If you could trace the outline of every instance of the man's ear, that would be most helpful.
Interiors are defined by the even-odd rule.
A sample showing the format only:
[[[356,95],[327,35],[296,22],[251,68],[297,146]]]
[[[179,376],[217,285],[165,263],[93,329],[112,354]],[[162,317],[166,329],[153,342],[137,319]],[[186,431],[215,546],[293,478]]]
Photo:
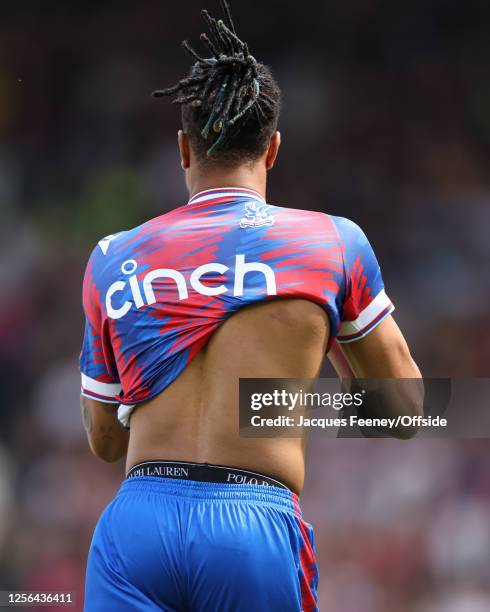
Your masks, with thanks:
[[[178,143],[181,162],[182,169],[185,170],[189,168],[190,164],[190,150],[189,139],[187,135],[182,130],[178,130]]]
[[[266,156],[266,169],[270,171],[273,167],[277,157],[281,142],[281,135],[279,131],[275,131],[270,140],[269,145]]]

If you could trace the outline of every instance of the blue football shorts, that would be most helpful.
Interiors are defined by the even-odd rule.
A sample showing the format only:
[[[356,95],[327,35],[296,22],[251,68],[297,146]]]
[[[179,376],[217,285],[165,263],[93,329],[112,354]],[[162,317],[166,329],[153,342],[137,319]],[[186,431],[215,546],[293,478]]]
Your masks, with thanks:
[[[104,511],[96,527],[88,556],[84,612],[162,611],[167,612],[313,612],[317,610],[317,592],[318,574],[315,556],[312,527],[303,520],[297,495],[282,484],[266,476],[234,468],[179,462],[146,462],[132,468],[115,498]]]

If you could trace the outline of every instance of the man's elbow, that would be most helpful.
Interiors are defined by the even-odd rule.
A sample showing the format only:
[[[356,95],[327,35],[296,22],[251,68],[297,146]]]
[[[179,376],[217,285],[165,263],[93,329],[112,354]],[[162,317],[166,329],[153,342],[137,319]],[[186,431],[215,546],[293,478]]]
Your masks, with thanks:
[[[419,431],[419,427],[415,424],[412,424],[404,426],[402,425],[394,429],[392,433],[393,437],[394,437],[400,440],[408,440],[414,438]]]
[[[425,396],[424,384],[417,367],[414,363],[415,368],[417,368],[418,376],[414,376],[410,379],[406,379],[397,383],[398,391],[398,403],[400,406],[398,415],[399,425],[394,428],[394,436],[405,441],[412,438],[418,433],[420,426],[420,418],[424,416],[424,394]]]
[[[105,463],[113,463],[118,461],[125,456],[126,450],[115,444],[111,440],[109,443],[104,440],[98,440],[89,437],[89,446],[94,456]]]
[[[404,440],[412,438],[418,433],[420,426],[420,419],[424,414],[424,384],[417,367],[418,377],[412,371],[412,377],[377,379],[369,381],[365,381],[371,388],[365,396],[365,401],[360,411],[360,416],[381,423],[374,428],[384,436],[393,437]]]

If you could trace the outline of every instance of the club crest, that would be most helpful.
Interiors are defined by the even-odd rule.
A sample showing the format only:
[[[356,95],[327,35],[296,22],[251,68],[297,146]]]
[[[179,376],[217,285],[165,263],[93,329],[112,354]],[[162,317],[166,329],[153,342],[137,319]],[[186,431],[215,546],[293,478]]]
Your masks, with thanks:
[[[259,227],[267,225],[272,225],[274,222],[274,218],[271,212],[272,206],[265,203],[255,202],[250,202],[245,204],[244,216],[241,219],[239,224],[241,228],[254,227]]]

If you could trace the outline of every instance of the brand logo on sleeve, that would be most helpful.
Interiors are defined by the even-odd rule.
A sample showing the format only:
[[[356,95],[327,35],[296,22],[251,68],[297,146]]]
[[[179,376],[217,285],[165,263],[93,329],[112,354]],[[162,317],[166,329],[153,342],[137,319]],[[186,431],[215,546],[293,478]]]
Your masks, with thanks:
[[[105,256],[106,254],[110,244],[118,235],[119,234],[114,234],[112,235],[106,236],[106,237],[100,240],[98,244],[102,251]]]
[[[105,304],[108,317],[112,319],[119,319],[126,315],[133,307],[137,309],[156,303],[155,288],[157,284],[163,285],[166,291],[172,290],[177,293],[179,301],[188,299],[189,293],[186,279],[182,273],[175,269],[163,268],[149,271],[140,282],[137,277],[136,272],[139,264],[133,259],[123,261],[121,268],[122,273],[128,277],[127,281],[119,280],[111,284],[107,291],[105,298]],[[189,279],[190,287],[196,292],[202,295],[211,297],[230,292],[237,297],[243,296],[246,276],[253,273],[262,275],[263,283],[267,295],[277,295],[276,281],[274,271],[269,265],[259,262],[245,262],[245,255],[237,255],[235,259],[234,274],[232,288],[224,284],[216,285],[216,282],[209,286],[202,277],[207,274],[216,274],[225,275],[231,268],[218,262],[201,265],[192,272]],[[120,293],[126,290],[128,284],[132,299],[121,302]]]

